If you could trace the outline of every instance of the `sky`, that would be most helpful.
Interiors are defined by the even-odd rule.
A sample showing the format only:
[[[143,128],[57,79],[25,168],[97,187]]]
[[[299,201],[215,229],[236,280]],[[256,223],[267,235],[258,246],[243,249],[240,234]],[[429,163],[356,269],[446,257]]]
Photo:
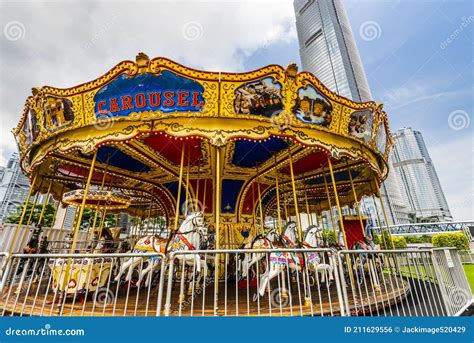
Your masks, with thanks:
[[[31,94],[31,88],[46,85],[69,87],[97,78],[123,59],[135,59],[137,52],[144,52],[151,57],[164,56],[190,67],[216,71],[247,71],[274,63],[282,65],[300,61],[292,1],[133,1],[0,1],[0,166],[17,148],[10,130],[18,123],[25,99]],[[474,2],[470,0],[422,1],[344,0],[345,5],[366,72],[374,100],[384,103],[392,132],[406,126],[422,132],[455,220],[474,219],[474,125],[471,121],[473,114],[474,75],[473,52]]]

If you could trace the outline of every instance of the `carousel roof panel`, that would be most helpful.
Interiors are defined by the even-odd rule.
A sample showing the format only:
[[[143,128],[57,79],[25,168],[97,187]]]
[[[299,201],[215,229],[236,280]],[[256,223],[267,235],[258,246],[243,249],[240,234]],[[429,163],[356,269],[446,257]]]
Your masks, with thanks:
[[[240,192],[245,181],[241,180],[223,179],[222,182],[222,192],[221,211],[224,213],[235,212],[238,196]]]
[[[235,142],[234,153],[233,152],[232,162],[235,166],[253,168],[262,164],[274,155],[287,147],[289,145],[282,138],[272,137],[263,141],[254,141],[240,140]]]
[[[58,172],[63,175],[73,177],[87,177],[89,173],[87,169],[82,167],[70,164],[61,164],[58,168]],[[105,174],[105,180],[104,177],[104,173],[98,171],[94,171],[92,175],[92,181],[100,181],[100,183],[103,179],[105,183],[121,183],[122,181],[120,178]]]
[[[334,174],[334,178],[336,182],[343,181],[350,181],[349,172],[346,170],[342,171],[336,172]],[[324,179],[323,175],[318,177],[305,180],[306,185],[313,185],[324,184]],[[351,174],[352,178],[355,179],[360,173],[359,171],[353,170],[352,169]],[[332,179],[330,175],[326,175],[326,181],[329,185],[332,181]]]
[[[174,198],[174,201],[176,201],[178,197],[178,193],[179,183],[175,181],[173,182],[164,183],[163,186],[170,191],[170,192]],[[180,213],[182,214],[184,213],[184,209],[186,206],[185,201],[186,203],[186,190],[183,184],[181,187],[181,195],[180,200],[181,200],[179,205],[180,207]]]
[[[245,193],[242,205],[242,213],[245,214],[251,214],[254,209],[258,207],[259,203],[259,194],[262,195],[266,192],[265,191],[271,186],[260,183],[253,182],[248,188],[246,193]]]
[[[110,165],[118,168],[132,172],[142,173],[149,172],[151,168],[115,147],[111,146],[103,146],[98,148],[97,161],[101,163]],[[83,155],[87,158],[90,159],[94,158],[90,155]]]
[[[152,135],[144,139],[144,143],[152,148],[175,165],[179,165],[181,160],[183,145],[185,149],[185,156],[186,166],[188,159],[191,166],[199,164],[203,157],[201,146],[201,138],[189,138],[183,141],[176,141],[176,140],[164,135]]]
[[[293,161],[293,171],[295,175],[297,175],[305,173],[322,168],[328,164],[328,156],[327,152],[321,151],[314,151],[301,158],[296,161]],[[291,167],[287,166],[283,168],[281,170],[285,175],[290,175],[290,168]]]

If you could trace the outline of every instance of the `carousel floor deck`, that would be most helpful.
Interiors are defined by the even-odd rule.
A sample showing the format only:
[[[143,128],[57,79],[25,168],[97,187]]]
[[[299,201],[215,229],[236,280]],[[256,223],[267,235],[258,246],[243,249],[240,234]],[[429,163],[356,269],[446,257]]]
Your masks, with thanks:
[[[95,294],[89,294],[85,297],[75,296],[68,296],[61,302],[55,301],[55,293],[33,286],[28,290],[17,292],[12,289],[8,297],[8,289],[0,301],[0,310],[6,315],[51,316],[153,316],[157,315],[158,288],[149,290],[144,288],[139,291],[136,289],[112,288],[112,292],[118,295],[104,307],[100,300],[95,302]],[[225,285],[222,281],[219,285],[219,297],[217,315],[222,316],[259,316],[340,315],[340,307],[336,288],[333,283],[329,290],[312,287],[311,301],[305,303],[296,283],[292,285],[291,295],[287,298],[282,298],[285,303],[281,305],[271,301],[280,297],[268,293],[257,302],[252,301],[253,295],[256,291],[256,287],[243,287],[236,292],[236,283],[227,283],[227,293],[225,289]],[[354,291],[359,295],[354,298],[351,289],[347,288],[348,296],[351,312],[356,313],[384,311],[382,309],[404,300],[410,291],[410,285],[400,277],[390,283],[382,284],[380,290],[367,291],[371,288],[362,286]],[[184,302],[178,303],[180,284],[175,282],[171,296],[169,315],[174,316],[214,316],[214,285],[212,281],[203,291],[190,296],[185,292]],[[166,291],[163,291],[162,310],[159,314],[164,315],[164,306],[166,299]],[[272,289],[278,288],[276,284],[272,283]]]

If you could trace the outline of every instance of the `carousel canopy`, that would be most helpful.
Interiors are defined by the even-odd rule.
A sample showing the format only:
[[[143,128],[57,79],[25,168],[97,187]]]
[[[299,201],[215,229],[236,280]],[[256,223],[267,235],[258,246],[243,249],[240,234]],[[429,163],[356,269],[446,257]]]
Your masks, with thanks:
[[[276,205],[277,185],[279,198],[284,204],[291,196],[293,174],[299,201],[306,202],[318,211],[328,208],[328,199],[335,196],[329,165],[331,161],[337,191],[342,204],[354,204],[353,182],[358,199],[365,194],[373,194],[375,186],[387,176],[387,160],[391,142],[386,114],[376,102],[357,103],[333,93],[314,76],[306,72],[298,73],[295,64],[285,68],[275,65],[244,73],[209,72],[191,69],[164,58],[150,59],[141,52],[134,61],[123,61],[99,78],[65,90],[47,86],[33,89],[33,94],[27,99],[22,117],[14,132],[20,149],[22,168],[35,182],[34,187],[43,193],[52,183],[51,192],[58,199],[67,199],[69,203],[79,202],[77,190],[84,189],[89,177],[92,191],[98,196],[97,205],[113,193],[96,193],[102,191],[114,191],[114,208],[141,215],[150,213],[171,217],[175,213],[178,194],[180,211],[185,212],[187,207],[203,209],[208,216],[216,212],[216,203],[225,222],[246,222],[260,206],[265,213],[271,214]],[[219,191],[220,202],[213,196]],[[88,173],[93,162],[93,171]]]

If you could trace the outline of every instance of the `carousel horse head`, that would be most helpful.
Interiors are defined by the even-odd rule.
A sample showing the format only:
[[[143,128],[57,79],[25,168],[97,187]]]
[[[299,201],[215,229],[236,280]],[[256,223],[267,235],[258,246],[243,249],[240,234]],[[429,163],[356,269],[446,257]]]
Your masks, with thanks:
[[[291,221],[287,223],[284,228],[284,235],[294,242],[296,242],[297,234],[297,225],[295,221]]]
[[[319,226],[315,225],[310,225],[306,231],[304,238],[304,242],[311,246],[312,247],[320,247],[324,246],[324,242],[323,233],[322,229]]]
[[[204,218],[202,212],[198,211],[199,212],[194,212],[189,214],[184,220],[179,228],[178,232],[183,234],[195,232],[199,234],[202,242],[206,242],[208,239],[208,230],[205,224]]]
[[[280,238],[280,234],[279,234],[277,229],[273,228],[274,229],[270,229],[265,236],[265,238],[269,240],[271,242],[275,242],[279,240]]]

